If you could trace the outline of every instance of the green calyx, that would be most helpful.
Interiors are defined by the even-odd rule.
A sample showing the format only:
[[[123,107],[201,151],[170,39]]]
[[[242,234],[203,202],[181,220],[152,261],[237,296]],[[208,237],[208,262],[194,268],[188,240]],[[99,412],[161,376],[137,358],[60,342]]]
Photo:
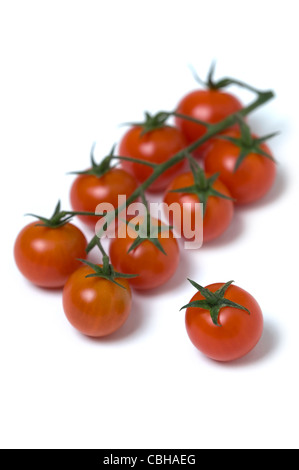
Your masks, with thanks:
[[[219,135],[218,138],[229,141],[235,145],[240,148],[240,154],[235,165],[234,171],[236,172],[240,167],[248,155],[252,154],[257,154],[264,157],[269,159],[276,163],[276,162],[273,156],[263,150],[261,146],[264,143],[268,140],[278,135],[278,132],[272,133],[263,137],[259,138],[254,138],[251,133],[250,127],[246,123],[241,117],[238,117],[238,123],[240,127],[241,134],[240,138],[223,135]]]
[[[190,168],[192,172],[194,179],[194,184],[188,187],[179,188],[171,191],[172,192],[181,193],[194,194],[199,198],[199,202],[203,204],[203,215],[205,215],[208,201],[209,197],[218,197],[229,200],[233,200],[232,198],[219,192],[220,191],[215,190],[213,186],[215,182],[219,177],[219,173],[215,174],[209,178],[205,175],[204,171],[190,154],[186,154],[189,161]]]
[[[54,211],[53,215],[49,218],[45,218],[41,216],[29,213],[27,216],[31,216],[37,218],[41,223],[35,224],[38,226],[43,226],[51,228],[58,228],[64,226],[72,220],[74,216],[78,215],[82,215],[99,217],[103,214],[98,214],[87,212],[61,211],[61,202],[59,201]]]
[[[139,159],[134,158],[130,157],[122,156],[115,155],[116,143],[112,148],[109,154],[105,157],[103,159],[100,163],[96,163],[94,155],[95,142],[91,149],[90,155],[91,163],[91,168],[87,170],[83,171],[79,171],[71,172],[68,174],[83,175],[93,175],[99,178],[112,169],[116,167],[111,164],[113,160],[125,161],[129,161],[133,163],[138,163],[154,168],[158,165],[157,164]]]
[[[226,292],[231,285],[235,281],[231,281],[225,284],[225,285],[215,292],[212,292],[206,288],[204,288],[192,280],[188,279],[191,284],[199,291],[204,298],[203,300],[193,301],[181,308],[181,310],[192,307],[193,308],[200,308],[205,310],[209,310],[214,325],[220,327],[221,325],[218,320],[221,309],[227,307],[238,309],[247,312],[250,316],[250,311],[246,308],[224,297]]]
[[[192,73],[196,81],[202,86],[211,90],[217,91],[228,87],[232,85],[235,85],[239,87],[244,88],[255,93],[260,97],[268,95],[273,97],[273,92],[262,92],[254,87],[251,86],[239,80],[228,77],[223,78],[217,81],[214,77],[215,74],[216,62],[212,62],[211,66],[206,80],[202,80],[197,74],[193,67],[190,67]]]
[[[191,70],[196,81],[201,85],[210,90],[220,90],[232,84],[236,83],[235,79],[225,78],[217,81],[214,79],[216,63],[214,62],[213,62],[208,73],[207,79],[205,80],[201,79],[197,74],[195,70],[191,67]]]
[[[168,256],[164,249],[159,239],[159,235],[163,231],[167,231],[173,227],[154,225],[152,222],[152,218],[150,212],[148,208],[148,204],[145,198],[144,193],[141,193],[141,197],[146,213],[142,223],[136,227],[136,225],[129,221],[126,222],[128,226],[131,226],[134,230],[138,230],[138,235],[130,247],[127,253],[129,253],[135,249],[147,240],[151,243],[160,251],[166,256]]]
[[[172,114],[167,112],[162,111],[154,115],[149,114],[151,113],[146,112],[145,115],[145,120],[141,122],[127,123],[126,125],[143,127],[142,128],[141,136],[145,135],[145,134],[160,128],[162,128],[166,126],[166,122],[170,116]]]
[[[83,175],[93,175],[99,178],[103,176],[106,173],[112,168],[112,160],[116,158],[118,158],[114,156],[115,152],[116,145],[113,146],[109,154],[105,157],[103,159],[100,163],[96,163],[94,156],[95,142],[92,146],[90,154],[91,166],[91,168],[85,171],[79,171],[71,172],[68,174]]]
[[[115,284],[124,289],[127,288],[115,280],[118,279],[131,279],[136,277],[139,275],[131,274],[127,274],[116,272],[110,262],[109,256],[106,253],[101,243],[100,239],[98,239],[96,244],[99,248],[102,254],[103,266],[100,266],[83,259],[78,259],[83,263],[91,268],[94,272],[86,276],[86,278],[94,278],[96,277],[105,279]]]

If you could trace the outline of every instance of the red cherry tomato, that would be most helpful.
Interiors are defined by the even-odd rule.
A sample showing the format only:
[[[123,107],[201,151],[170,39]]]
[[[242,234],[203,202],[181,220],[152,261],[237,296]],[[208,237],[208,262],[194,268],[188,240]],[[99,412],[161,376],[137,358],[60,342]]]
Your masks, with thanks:
[[[206,242],[212,241],[222,235],[228,228],[233,218],[234,212],[234,205],[231,200],[213,196],[210,196],[207,201],[206,210],[203,220],[203,241]],[[178,204],[178,209],[182,215],[184,204],[186,204],[187,210],[190,214],[190,228],[193,233],[196,229],[195,207],[200,201],[197,195],[186,192],[181,193],[170,192],[177,189],[184,188],[194,185],[194,178],[192,172],[188,172],[176,177],[169,186],[164,197],[164,202],[169,206],[174,203]],[[175,212],[170,211],[169,214],[170,219],[168,223],[178,229],[181,234],[184,235],[184,217],[176,218]],[[230,193],[223,183],[218,180],[213,184],[213,189],[230,198]],[[180,226],[177,225],[177,220],[179,220]]]
[[[179,261],[179,249],[178,244],[171,230],[170,229],[168,238],[163,238],[161,233],[158,235],[158,239],[166,255],[149,240],[145,240],[137,247],[128,253],[129,250],[136,238],[137,234],[133,228],[128,227],[126,238],[115,238],[111,240],[110,249],[110,256],[111,262],[117,271],[129,274],[139,274],[136,278],[130,279],[130,283],[133,288],[145,290],[155,288],[167,282],[175,274]],[[161,226],[161,222],[152,218],[152,224]],[[136,220],[134,218],[134,223],[142,223],[143,219],[141,218]]]
[[[256,153],[251,153],[244,159],[239,168],[235,172],[235,168],[240,152],[240,148],[234,143],[221,139],[215,139],[207,151],[205,157],[205,168],[207,172],[220,172],[220,178],[227,187],[238,204],[246,204],[254,202],[260,199],[266,195],[273,185],[276,177],[276,166],[275,162],[268,158]],[[226,135],[240,139],[240,131],[232,131]],[[260,147],[265,152],[272,155],[268,146],[264,142]]]
[[[100,337],[110,335],[121,327],[127,319],[131,310],[131,292],[127,279],[115,279],[123,288],[106,279],[98,277],[85,278],[88,275],[95,272],[88,266],[83,266],[74,272],[65,285],[63,292],[63,305],[66,317],[75,329],[87,336],[96,337]]]
[[[44,226],[39,226],[40,222],[36,221],[26,226],[19,234],[16,240],[14,248],[14,253],[16,264],[23,275],[31,282],[41,287],[52,288],[56,288],[63,287],[68,278],[81,264],[78,258],[85,259],[87,243],[86,239],[82,232],[73,224],[69,223],[58,228],[51,228]]]
[[[118,206],[118,196],[123,195],[128,198],[137,188],[137,182],[133,176],[122,169],[114,168],[109,170],[100,177],[94,175],[84,174],[78,176],[72,185],[70,197],[73,210],[79,212],[95,212],[97,207],[101,203],[111,203],[116,209]],[[98,220],[95,216],[78,216],[83,222],[91,228],[94,229]]]
[[[133,126],[124,136],[120,143],[119,152],[120,156],[130,157],[146,161],[146,162],[160,164],[165,162],[187,146],[185,139],[182,134],[177,128],[169,126],[164,126],[141,135],[143,130],[142,126]],[[155,192],[164,191],[171,180],[183,167],[184,163],[180,162],[165,172],[150,186],[149,191]],[[138,163],[126,161],[122,161],[122,167],[135,176],[135,177],[141,184],[152,174],[153,169],[148,166]]]
[[[226,292],[224,297],[235,303],[241,305],[249,310],[250,314],[245,311],[239,309],[228,307],[221,308],[218,320],[220,327],[214,324],[211,317],[210,311],[203,308],[193,307],[189,307],[186,312],[186,326],[188,335],[194,346],[207,356],[215,360],[224,362],[235,360],[244,356],[252,350],[257,344],[262,336],[263,328],[263,317],[261,309],[255,299],[246,291],[232,284]],[[207,287],[211,292],[215,292],[224,286],[224,284],[214,284]],[[191,301],[196,301],[204,299],[203,295],[198,291]]]
[[[243,107],[240,101],[234,96],[226,92],[218,90],[211,90],[196,90],[188,94],[182,99],[177,108],[177,112],[184,115],[212,124],[218,123],[232,114],[240,111]],[[182,132],[186,139],[188,144],[190,144],[201,138],[206,132],[206,128],[202,125],[183,119],[177,117],[175,121],[177,126]],[[194,156],[201,157],[203,156],[210,143],[209,141],[201,146],[194,152]]]

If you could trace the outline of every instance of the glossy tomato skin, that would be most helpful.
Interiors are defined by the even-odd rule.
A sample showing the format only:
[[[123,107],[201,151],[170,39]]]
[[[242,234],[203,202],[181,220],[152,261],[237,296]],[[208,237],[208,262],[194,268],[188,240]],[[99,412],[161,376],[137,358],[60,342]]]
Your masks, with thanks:
[[[230,115],[240,111],[243,107],[241,102],[234,96],[226,92],[218,90],[195,90],[184,97],[178,105],[177,112],[196,119],[212,124],[218,123]],[[201,138],[206,132],[206,128],[203,126],[177,117],[175,120],[177,126],[182,132],[186,139],[188,144],[190,144]],[[193,154],[200,158],[204,156],[205,152],[210,145],[210,141],[209,141],[198,148]]]
[[[250,315],[245,311],[240,310],[228,307],[221,309],[218,320],[221,326],[216,326],[212,321],[210,311],[192,307],[187,309],[185,319],[187,332],[191,341],[195,347],[208,357],[217,361],[224,362],[232,361],[240,358],[248,354],[257,344],[262,336],[263,328],[263,315],[260,307],[254,298],[246,291],[232,284],[227,291],[224,297],[247,308],[250,312]],[[224,285],[222,284],[214,284],[207,287],[210,291],[215,292]],[[191,301],[203,300],[203,296],[198,291]]]
[[[163,238],[159,234],[159,240],[163,248],[167,255],[163,254],[156,246],[147,239],[140,245],[129,253],[128,251],[136,237],[136,231],[129,229],[125,238],[115,238],[111,240],[110,249],[110,258],[113,265],[117,271],[129,274],[138,274],[138,277],[130,279],[130,284],[134,289],[147,290],[156,288],[167,282],[175,273],[179,263],[179,249],[177,241],[174,237],[173,233],[170,229],[169,238]],[[156,219],[152,223],[158,223]]]
[[[19,234],[16,240],[14,248],[14,255],[17,266],[23,275],[31,282],[39,287],[52,288],[58,288],[63,287],[69,277],[81,264],[78,258],[85,259],[87,243],[85,236],[77,227],[70,223],[58,228],[49,228],[45,226],[39,226],[40,222],[36,221],[26,226]]]
[[[237,160],[240,154],[240,148],[235,144],[225,140],[219,139],[215,139],[207,151],[205,157],[205,168],[207,172],[220,172],[220,178],[230,191],[237,204],[248,204],[258,201],[266,195],[274,184],[276,176],[276,164],[268,158],[254,153],[249,154],[243,161],[237,171],[234,171]],[[269,148],[266,144],[262,144],[260,148],[272,156],[272,154]],[[237,131],[231,132],[226,135],[239,138],[241,133]]]
[[[135,126],[130,129],[124,136],[120,143],[119,152],[120,156],[130,157],[143,160],[152,163],[160,164],[165,162],[187,146],[186,140],[178,128],[169,126],[165,126],[149,132],[142,136],[143,127]],[[150,187],[148,191],[155,192],[160,192],[164,190],[172,179],[184,166],[184,162],[179,162],[161,175]],[[122,161],[122,167],[133,175],[141,184],[152,174],[153,170],[148,166],[138,163],[134,163],[126,161]]]
[[[73,327],[83,334],[92,337],[103,337],[111,334],[120,328],[125,322],[130,314],[132,301],[130,287],[126,279],[117,279],[115,280],[126,288],[124,289],[108,280],[98,277],[86,278],[87,274],[92,274],[93,270],[87,266],[83,266],[74,272],[65,285],[63,292],[63,306],[66,317]]]
[[[208,200],[205,215],[203,221],[203,239],[204,243],[209,242],[221,236],[228,228],[234,216],[234,206],[233,201],[217,197],[211,196]],[[169,206],[174,203],[178,204],[180,208],[180,213],[182,213],[182,208],[184,204],[190,204],[191,209],[187,211],[190,212],[191,226],[192,231],[194,231],[196,222],[195,215],[195,205],[199,203],[198,195],[185,193],[173,193],[170,191],[177,189],[192,186],[194,183],[194,178],[192,172],[188,172],[176,177],[167,189],[164,198],[164,202]],[[230,193],[224,184],[218,180],[213,184],[213,188],[219,192],[229,197],[231,197]],[[184,222],[183,217],[180,217],[180,226],[178,226],[171,210],[169,223],[181,231],[180,233],[184,234]]]
[[[120,168],[115,168],[110,170],[100,177],[93,175],[79,175],[73,183],[70,194],[71,204],[74,211],[95,212],[97,207],[101,203],[111,203],[116,209],[118,206],[118,196],[123,195],[128,198],[137,188],[138,184],[136,180],[132,175]],[[93,216],[78,216],[86,225],[93,229],[95,228],[96,224],[99,219]]]

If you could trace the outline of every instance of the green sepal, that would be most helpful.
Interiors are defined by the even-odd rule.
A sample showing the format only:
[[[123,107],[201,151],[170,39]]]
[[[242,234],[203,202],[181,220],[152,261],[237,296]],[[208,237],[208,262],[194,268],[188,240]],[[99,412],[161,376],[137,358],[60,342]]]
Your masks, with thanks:
[[[188,280],[194,288],[195,287],[206,299],[206,300],[213,303],[214,302],[215,304],[215,294],[207,289],[204,288],[194,281],[190,279],[188,279]]]
[[[112,169],[115,166],[112,166],[112,161],[116,158],[115,154],[116,144],[114,144],[109,154],[105,157],[103,159],[100,163],[96,163],[94,156],[95,142],[92,146],[90,153],[91,167],[90,169],[82,171],[77,171],[69,172],[69,174],[80,175],[93,175],[99,178]]]
[[[214,294],[217,298],[217,296],[220,297],[224,297],[225,294],[228,289],[234,282],[235,281],[230,281],[226,283],[221,287],[221,288],[217,290]]]
[[[143,223],[139,227],[139,233],[135,240],[129,248],[128,253],[129,253],[146,241],[148,241],[151,243],[160,251],[166,256],[168,256],[164,249],[158,237],[161,232],[174,228],[170,226],[157,226],[152,224],[152,218],[149,210],[147,201],[143,192],[141,192],[141,197],[143,204],[145,208],[145,215]],[[136,230],[136,225],[130,221],[126,221],[126,224]]]
[[[104,250],[100,240],[98,239],[96,244],[99,248],[102,254],[103,258],[103,265],[102,267],[89,261],[82,259],[77,259],[92,269],[94,272],[87,275],[86,278],[94,278],[96,277],[105,279],[115,284],[124,289],[127,289],[114,279],[130,279],[134,278],[138,276],[137,274],[128,274],[116,272],[113,267],[110,263],[109,257]]]
[[[233,284],[234,281],[230,281],[222,286],[222,287],[215,292],[212,292],[206,288],[201,286],[192,280],[188,279],[192,286],[196,288],[204,298],[203,300],[193,301],[181,308],[181,310],[189,308],[200,308],[205,310],[209,310],[211,318],[215,326],[222,326],[219,322],[219,315],[222,308],[229,307],[245,311],[250,315],[250,311],[245,307],[225,298],[224,296],[229,287]]]
[[[172,113],[162,111],[154,115],[149,114],[151,113],[145,112],[145,117],[144,121],[140,122],[136,122],[124,123],[124,125],[134,126],[141,127],[142,129],[141,136],[142,136],[157,129],[165,127],[167,125],[166,123],[168,119]]]
[[[199,202],[203,204],[203,215],[205,215],[207,206],[208,199],[211,197],[217,197],[233,201],[235,200],[229,196],[223,194],[213,188],[213,185],[219,177],[220,173],[217,173],[208,178],[206,176],[203,169],[199,165],[193,157],[189,154],[186,155],[189,161],[190,168],[194,178],[194,184],[188,187],[183,187],[169,191],[175,193],[181,193],[194,194],[199,198]]]
[[[144,242],[144,238],[143,240],[139,235],[134,241],[130,247],[128,251],[128,253],[129,253],[134,250]]]
[[[270,139],[277,136],[279,132],[272,133],[263,137],[258,138],[254,138],[251,134],[250,128],[244,120],[239,116],[237,116],[237,121],[240,127],[241,134],[240,138],[232,137],[231,136],[219,135],[217,138],[228,141],[240,148],[240,153],[235,165],[234,172],[238,170],[247,156],[253,153],[264,157],[269,159],[275,163],[276,161],[273,156],[266,152],[261,148],[261,145]]]
[[[80,215],[100,217],[104,214],[97,214],[89,212],[64,211],[61,210],[61,202],[59,201],[56,206],[53,214],[50,218],[46,218],[32,213],[24,214],[27,216],[31,216],[37,218],[41,223],[37,223],[36,226],[43,226],[51,228],[60,228],[68,223],[72,220],[75,215]]]

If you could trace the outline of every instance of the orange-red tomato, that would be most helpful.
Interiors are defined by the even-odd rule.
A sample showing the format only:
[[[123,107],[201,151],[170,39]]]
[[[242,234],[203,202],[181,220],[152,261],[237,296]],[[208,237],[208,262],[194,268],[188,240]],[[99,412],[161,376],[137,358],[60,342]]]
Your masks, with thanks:
[[[115,238],[111,240],[110,249],[110,256],[111,262],[117,271],[129,274],[138,274],[137,277],[130,279],[130,283],[133,288],[142,290],[153,289],[167,282],[175,273],[179,263],[179,249],[177,241],[174,237],[173,232],[169,229],[169,237],[164,239],[160,233],[158,239],[166,254],[161,251],[149,240],[145,240],[137,247],[128,253],[129,250],[136,238],[136,232],[133,228],[129,227],[125,238]],[[161,222],[152,218],[152,224],[161,226]],[[137,224],[144,220],[141,218],[133,221]]]
[[[85,236],[74,224],[69,223],[57,228],[51,228],[44,226],[40,226],[41,222],[36,221],[26,226],[19,234],[16,240],[14,248],[14,253],[16,264],[23,275],[31,282],[40,287],[53,288],[63,287],[68,278],[80,265],[78,258],[85,259],[87,243]]]
[[[226,92],[218,90],[195,90],[184,97],[179,104],[177,108],[177,112],[184,115],[212,124],[218,123],[230,115],[241,110],[243,106],[239,100],[234,96]],[[206,132],[206,128],[202,125],[183,119],[177,117],[175,121],[177,126],[182,132],[186,139],[188,144],[190,144],[201,138]],[[194,152],[194,156],[201,157],[203,156],[210,143],[210,141],[201,146]]]
[[[83,266],[74,272],[65,285],[63,292],[63,304],[65,315],[73,327],[85,335],[93,337],[103,337],[111,334],[120,328],[126,322],[131,310],[131,291],[127,279],[115,279],[123,288],[106,279],[99,277],[86,278],[87,275],[95,273],[89,266]]]
[[[167,125],[141,135],[143,130],[142,126],[134,126],[125,134],[120,143],[119,152],[120,156],[130,157],[146,161],[150,163],[159,164],[166,162],[177,153],[187,146],[185,139],[179,129]],[[149,188],[149,191],[155,192],[159,192],[164,190],[172,179],[182,168],[184,163],[180,162],[164,172]],[[152,174],[153,170],[151,167],[142,164],[122,160],[122,167],[132,174],[141,184]]]
[[[206,210],[203,220],[203,241],[206,242],[212,241],[222,235],[228,228],[233,218],[234,212],[234,203],[230,200],[214,196],[210,196],[207,201]],[[169,186],[164,197],[164,202],[169,206],[177,202],[181,215],[183,212],[183,208],[185,204],[185,217],[189,212],[190,222],[190,228],[192,232],[197,231],[195,212],[195,207],[200,201],[197,195],[186,192],[180,193],[170,191],[194,185],[194,178],[192,172],[188,172],[176,177]],[[169,223],[179,230],[179,232],[184,236],[184,217],[179,218],[180,227],[177,224],[176,217],[171,210],[169,213]],[[213,189],[230,198],[230,193],[223,183],[216,179],[213,185]]]
[[[266,195],[273,185],[276,177],[276,166],[275,162],[268,158],[256,153],[250,153],[243,161],[235,172],[235,168],[240,152],[240,148],[234,143],[221,139],[215,139],[206,152],[204,161],[206,172],[220,172],[220,178],[227,187],[238,204],[246,204],[254,202],[260,199]],[[272,156],[270,149],[264,142],[260,147],[265,152]],[[240,132],[236,131],[231,132],[226,135],[240,139]]]
[[[97,207],[101,203],[110,203],[115,208],[119,207],[118,198],[119,195],[123,195],[128,198],[136,189],[138,185],[136,180],[132,175],[120,168],[114,168],[109,170],[100,177],[94,175],[84,174],[78,176],[73,183],[70,196],[72,206],[74,211],[81,212],[95,212]],[[91,228],[94,229],[99,219],[97,217],[81,215],[82,216],[78,216],[83,222]]]
[[[260,307],[254,298],[246,291],[232,284],[223,297],[248,309],[250,314],[245,311],[239,309],[228,307],[221,308],[218,320],[220,326],[215,325],[212,320],[210,312],[202,308],[194,307],[189,307],[186,312],[186,326],[188,335],[194,346],[207,356],[212,359],[223,362],[235,360],[244,356],[252,350],[257,344],[262,336],[263,328],[263,315]],[[215,292],[225,284],[212,284],[206,288],[212,292]],[[205,299],[200,292],[197,292],[191,302]]]

